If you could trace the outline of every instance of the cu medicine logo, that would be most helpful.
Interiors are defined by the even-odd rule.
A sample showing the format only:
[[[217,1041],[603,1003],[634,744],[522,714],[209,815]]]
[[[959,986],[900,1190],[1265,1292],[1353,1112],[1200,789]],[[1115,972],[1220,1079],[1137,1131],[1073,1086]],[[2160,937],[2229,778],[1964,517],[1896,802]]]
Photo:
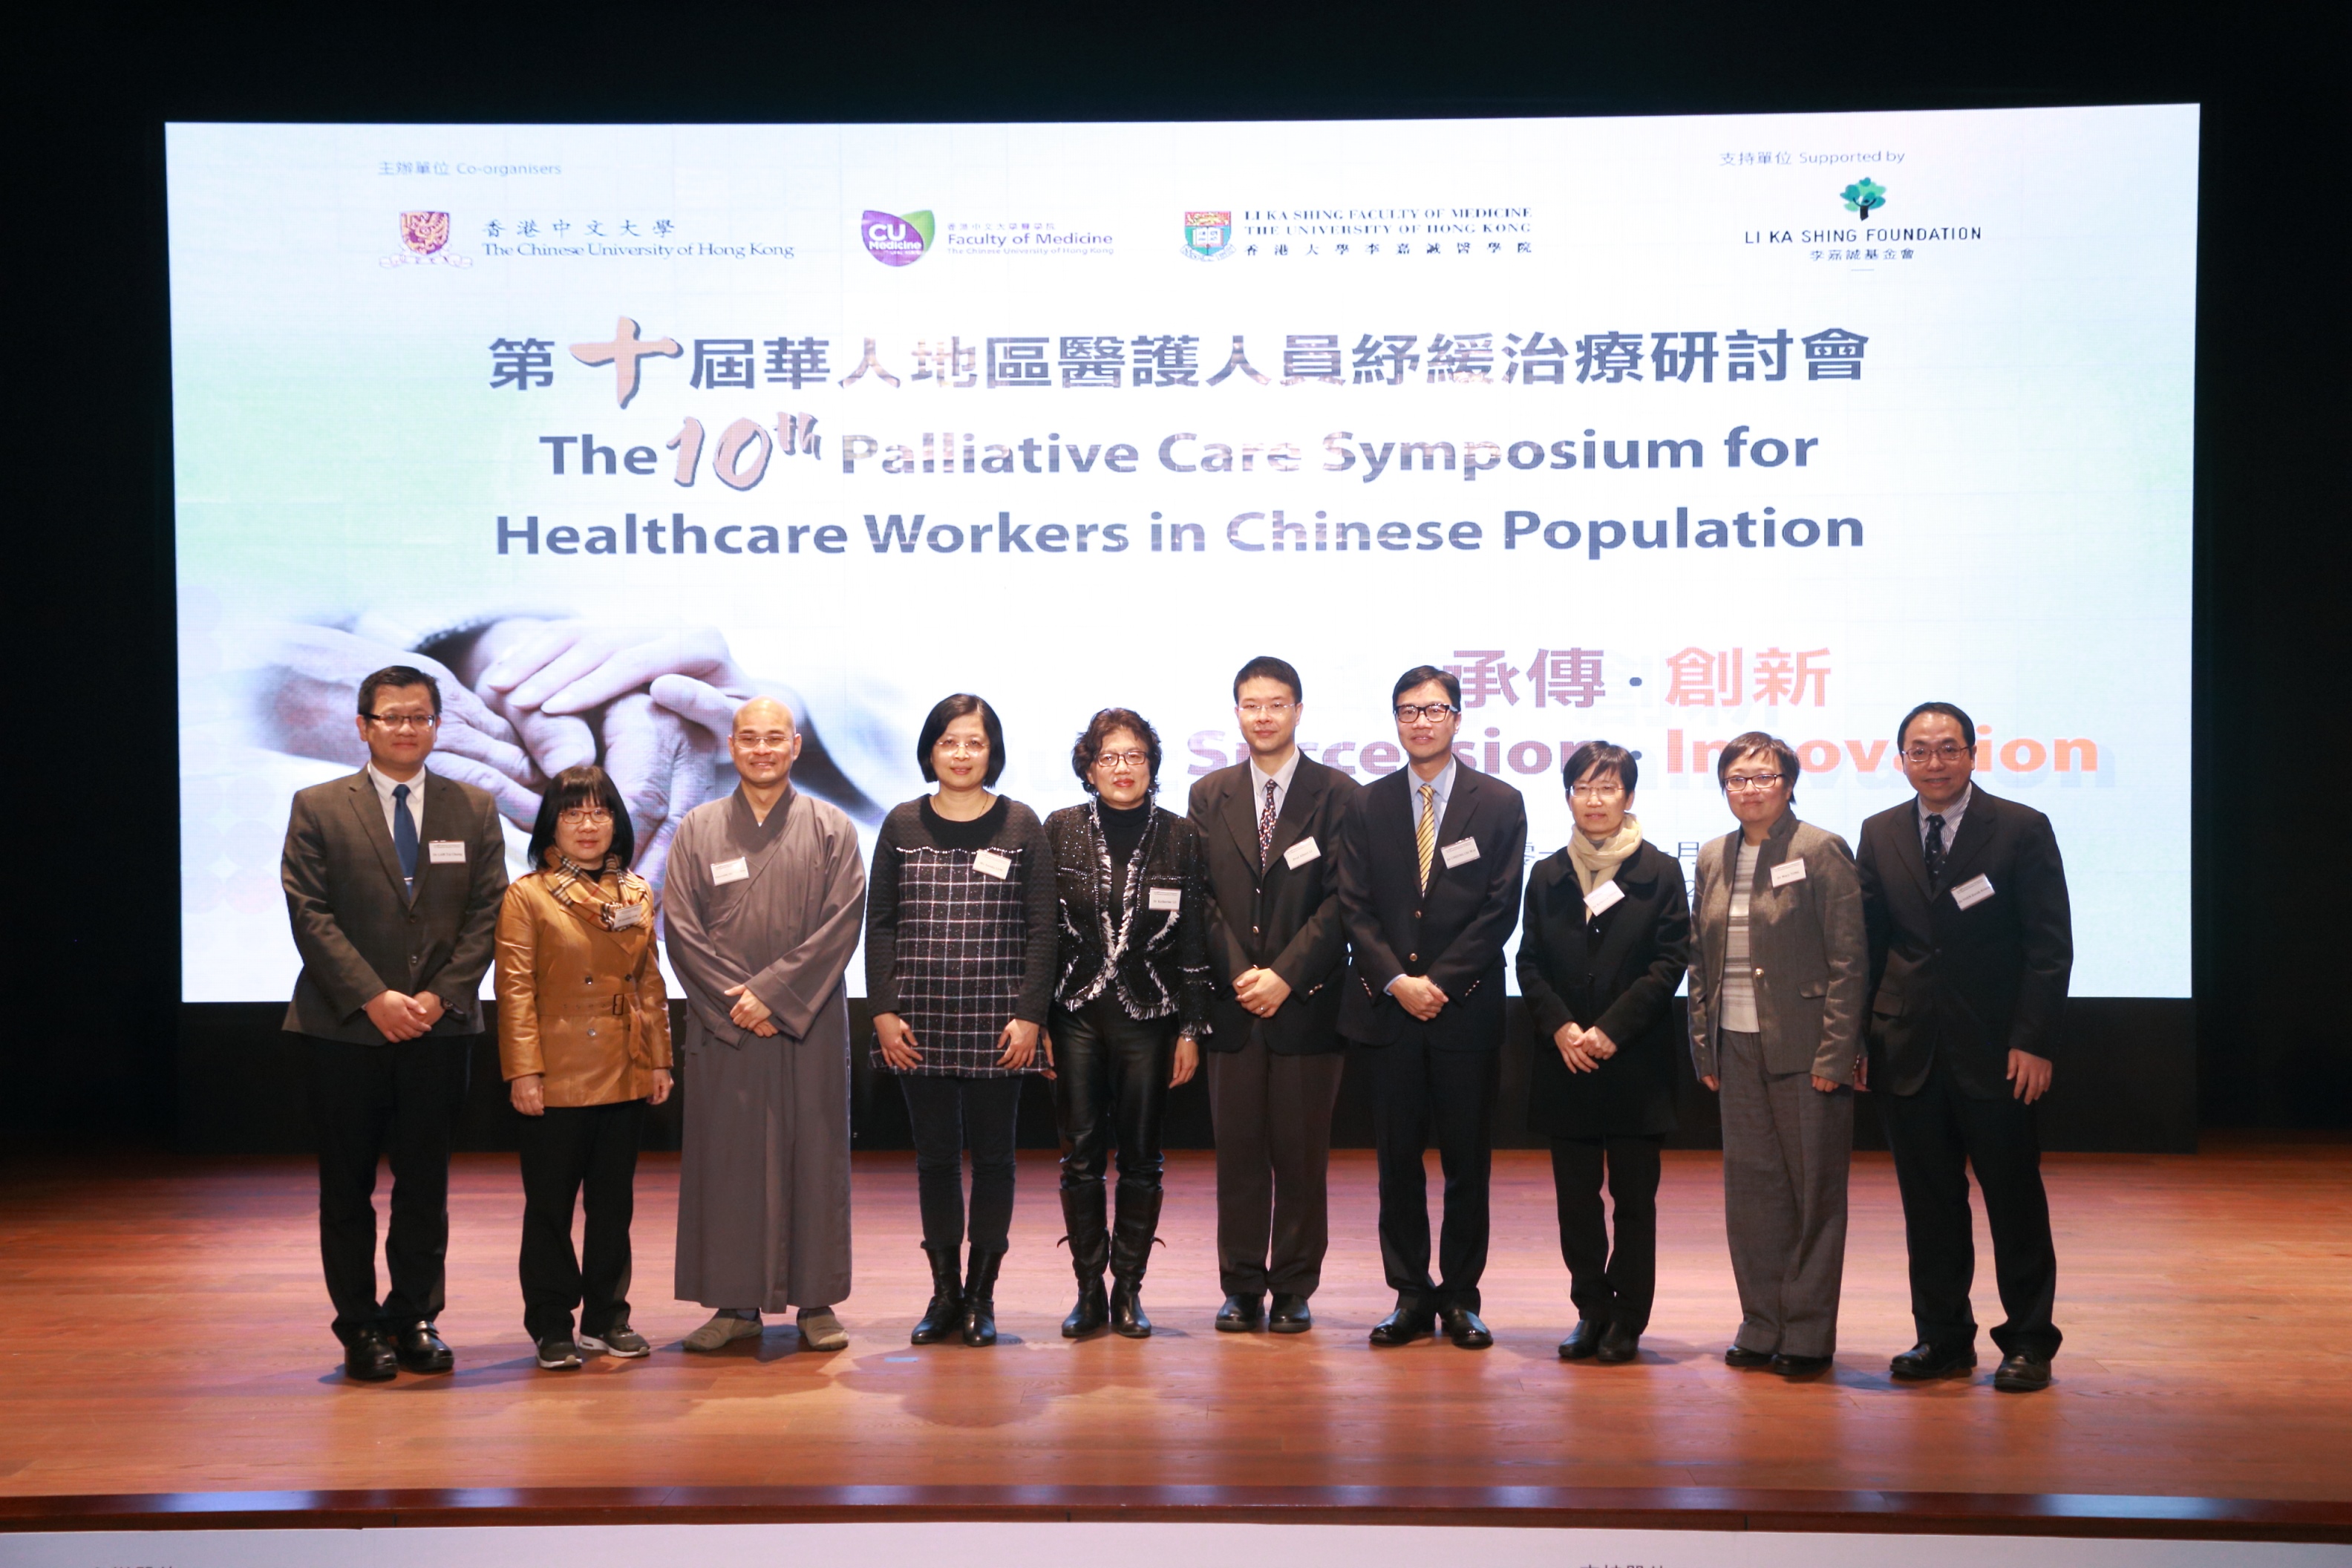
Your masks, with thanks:
[[[446,212],[415,211],[402,213],[399,217],[399,233],[406,253],[381,258],[380,265],[387,268],[411,265],[437,265],[461,268],[472,267],[472,258],[444,250],[451,235],[451,215]]]
[[[921,259],[932,244],[935,231],[934,215],[928,209],[899,216],[867,209],[863,215],[859,233],[869,254],[887,267],[905,267]]]

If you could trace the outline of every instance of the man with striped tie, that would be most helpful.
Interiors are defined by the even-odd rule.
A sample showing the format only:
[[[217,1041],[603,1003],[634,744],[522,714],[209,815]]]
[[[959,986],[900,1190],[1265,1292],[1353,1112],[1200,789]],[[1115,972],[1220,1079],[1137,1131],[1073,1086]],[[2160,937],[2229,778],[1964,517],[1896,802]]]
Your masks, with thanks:
[[[1426,665],[1409,670],[1396,681],[1391,705],[1407,766],[1366,786],[1343,826],[1339,886],[1341,914],[1353,951],[1339,1022],[1370,1084],[1374,1104],[1382,1259],[1398,1304],[1370,1334],[1374,1346],[1408,1344],[1442,1322],[1452,1343],[1471,1350],[1491,1345],[1477,1289],[1488,1251],[1492,1117],[1504,1025],[1504,949],[1519,916],[1528,823],[1520,794],[1499,779],[1478,772],[1454,749],[1460,722],[1460,682],[1451,672]],[[1423,1153],[1434,1141],[1445,1176],[1438,1278],[1433,1280]]]
[[[1209,889],[1208,942],[1213,979],[1211,1034],[1202,1042],[1217,1150],[1218,1259],[1224,1301],[1214,1321],[1219,1331],[1306,1332],[1328,1237],[1326,1181],[1331,1122],[1345,1061],[1336,1026],[1347,961],[1334,873],[1340,826],[1360,787],[1352,777],[1303,755],[1295,739],[1303,710],[1303,689],[1295,667],[1265,655],[1247,661],[1233,682],[1235,711],[1249,759],[1208,773],[1192,786],[1189,815],[1202,835]]]

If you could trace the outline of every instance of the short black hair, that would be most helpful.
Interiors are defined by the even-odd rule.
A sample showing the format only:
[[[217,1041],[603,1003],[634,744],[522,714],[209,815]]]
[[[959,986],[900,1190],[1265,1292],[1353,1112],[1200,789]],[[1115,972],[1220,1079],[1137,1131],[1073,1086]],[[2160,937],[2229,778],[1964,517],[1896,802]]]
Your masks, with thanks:
[[[613,815],[614,836],[609,853],[618,857],[620,866],[625,870],[635,860],[635,828],[621,795],[611,777],[600,765],[589,763],[562,770],[544,792],[526,855],[532,871],[545,868],[547,851],[554,846],[559,817],[563,811],[577,806],[601,805]]]
[[[1957,721],[1962,731],[1964,742],[1972,753],[1976,744],[1976,729],[1970,717],[1955,704],[1943,701],[1928,701],[1921,703],[1906,715],[1898,727],[1895,738],[1898,752],[1905,746],[1905,736],[1910,723],[1927,714],[1942,714]]]
[[[1759,754],[1770,754],[1793,795],[1801,771],[1796,752],[1785,741],[1760,731],[1743,732],[1727,742],[1716,761],[1719,785],[1726,779],[1729,766],[1738,760]]]
[[[1580,779],[1595,769],[1614,773],[1629,797],[1636,791],[1639,763],[1629,750],[1603,741],[1592,741],[1582,743],[1567,758],[1562,770],[1563,790],[1568,790]]]
[[[1233,694],[1236,704],[1240,700],[1240,686],[1246,681],[1255,679],[1265,679],[1279,681],[1289,688],[1294,703],[1303,703],[1303,688],[1297,669],[1286,661],[1276,657],[1262,655],[1252,658],[1242,667],[1234,679]]]
[[[931,752],[953,720],[978,713],[989,743],[989,762],[982,784],[993,787],[1005,766],[1004,744],[1001,723],[992,706],[975,694],[958,693],[940,700],[929,713],[921,729],[918,744],[918,763],[926,783],[939,782]]]
[[[1448,670],[1430,665],[1422,665],[1410,669],[1399,678],[1392,689],[1391,701],[1392,708],[1405,692],[1433,681],[1441,683],[1448,693],[1449,702],[1458,710],[1461,705],[1460,683],[1457,676]]]
[[[372,716],[380,688],[402,689],[421,686],[429,691],[434,714],[437,717],[442,711],[442,699],[437,680],[430,674],[410,666],[395,665],[379,669],[364,677],[359,686],[356,712],[362,716]]]
[[[1139,714],[1128,708],[1105,708],[1095,714],[1073,744],[1072,768],[1089,795],[1099,793],[1091,778],[1091,768],[1101,753],[1105,742],[1111,733],[1123,728],[1136,734],[1143,742],[1149,757],[1152,788],[1156,790],[1157,776],[1162,756],[1160,742],[1154,728]]]

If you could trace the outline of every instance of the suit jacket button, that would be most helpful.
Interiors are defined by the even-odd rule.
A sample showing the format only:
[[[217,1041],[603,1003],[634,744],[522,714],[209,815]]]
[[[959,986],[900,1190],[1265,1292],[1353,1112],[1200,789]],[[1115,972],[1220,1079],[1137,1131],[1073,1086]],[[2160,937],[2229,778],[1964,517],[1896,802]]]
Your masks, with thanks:
[[[1760,966],[1753,969],[1752,973],[1755,977],[1763,977],[1765,973],[1765,970]]]
[[[1417,962],[1418,958],[1417,952],[1412,952],[1408,954],[1408,962]]]

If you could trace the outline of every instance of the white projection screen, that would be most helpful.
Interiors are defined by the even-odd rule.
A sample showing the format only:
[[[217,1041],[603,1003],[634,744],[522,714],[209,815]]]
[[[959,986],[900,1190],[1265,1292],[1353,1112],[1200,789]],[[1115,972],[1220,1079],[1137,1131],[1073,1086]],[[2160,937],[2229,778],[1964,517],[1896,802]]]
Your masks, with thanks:
[[[786,693],[814,739],[798,779],[873,825],[920,790],[916,730],[937,698],[969,689],[995,704],[1010,741],[1003,790],[1045,812],[1080,798],[1069,742],[1099,706],[1137,708],[1163,737],[1160,801],[1182,811],[1191,780],[1241,755],[1229,681],[1249,656],[1279,654],[1303,673],[1307,750],[1365,780],[1398,766],[1390,686],[1416,663],[1458,667],[1466,696],[1462,755],[1526,793],[1533,856],[1564,841],[1563,752],[1595,737],[1637,749],[1644,834],[1684,858],[1731,826],[1709,760],[1726,738],[1761,728],[1800,749],[1799,815],[1842,833],[1908,794],[1892,757],[1897,719],[1922,699],[1959,702],[1980,725],[1979,783],[2049,813],[2070,866],[2080,995],[2187,996],[2192,396],[2198,110],[2154,107],[1742,117],[1235,123],[682,126],[172,125],[168,136],[185,1000],[283,998],[298,968],[276,874],[289,793],[357,766],[353,687],[379,665],[434,661],[455,683],[436,768],[497,790],[516,862],[546,773],[595,756],[622,778],[655,874],[677,815],[732,785],[712,716],[750,691]]]

